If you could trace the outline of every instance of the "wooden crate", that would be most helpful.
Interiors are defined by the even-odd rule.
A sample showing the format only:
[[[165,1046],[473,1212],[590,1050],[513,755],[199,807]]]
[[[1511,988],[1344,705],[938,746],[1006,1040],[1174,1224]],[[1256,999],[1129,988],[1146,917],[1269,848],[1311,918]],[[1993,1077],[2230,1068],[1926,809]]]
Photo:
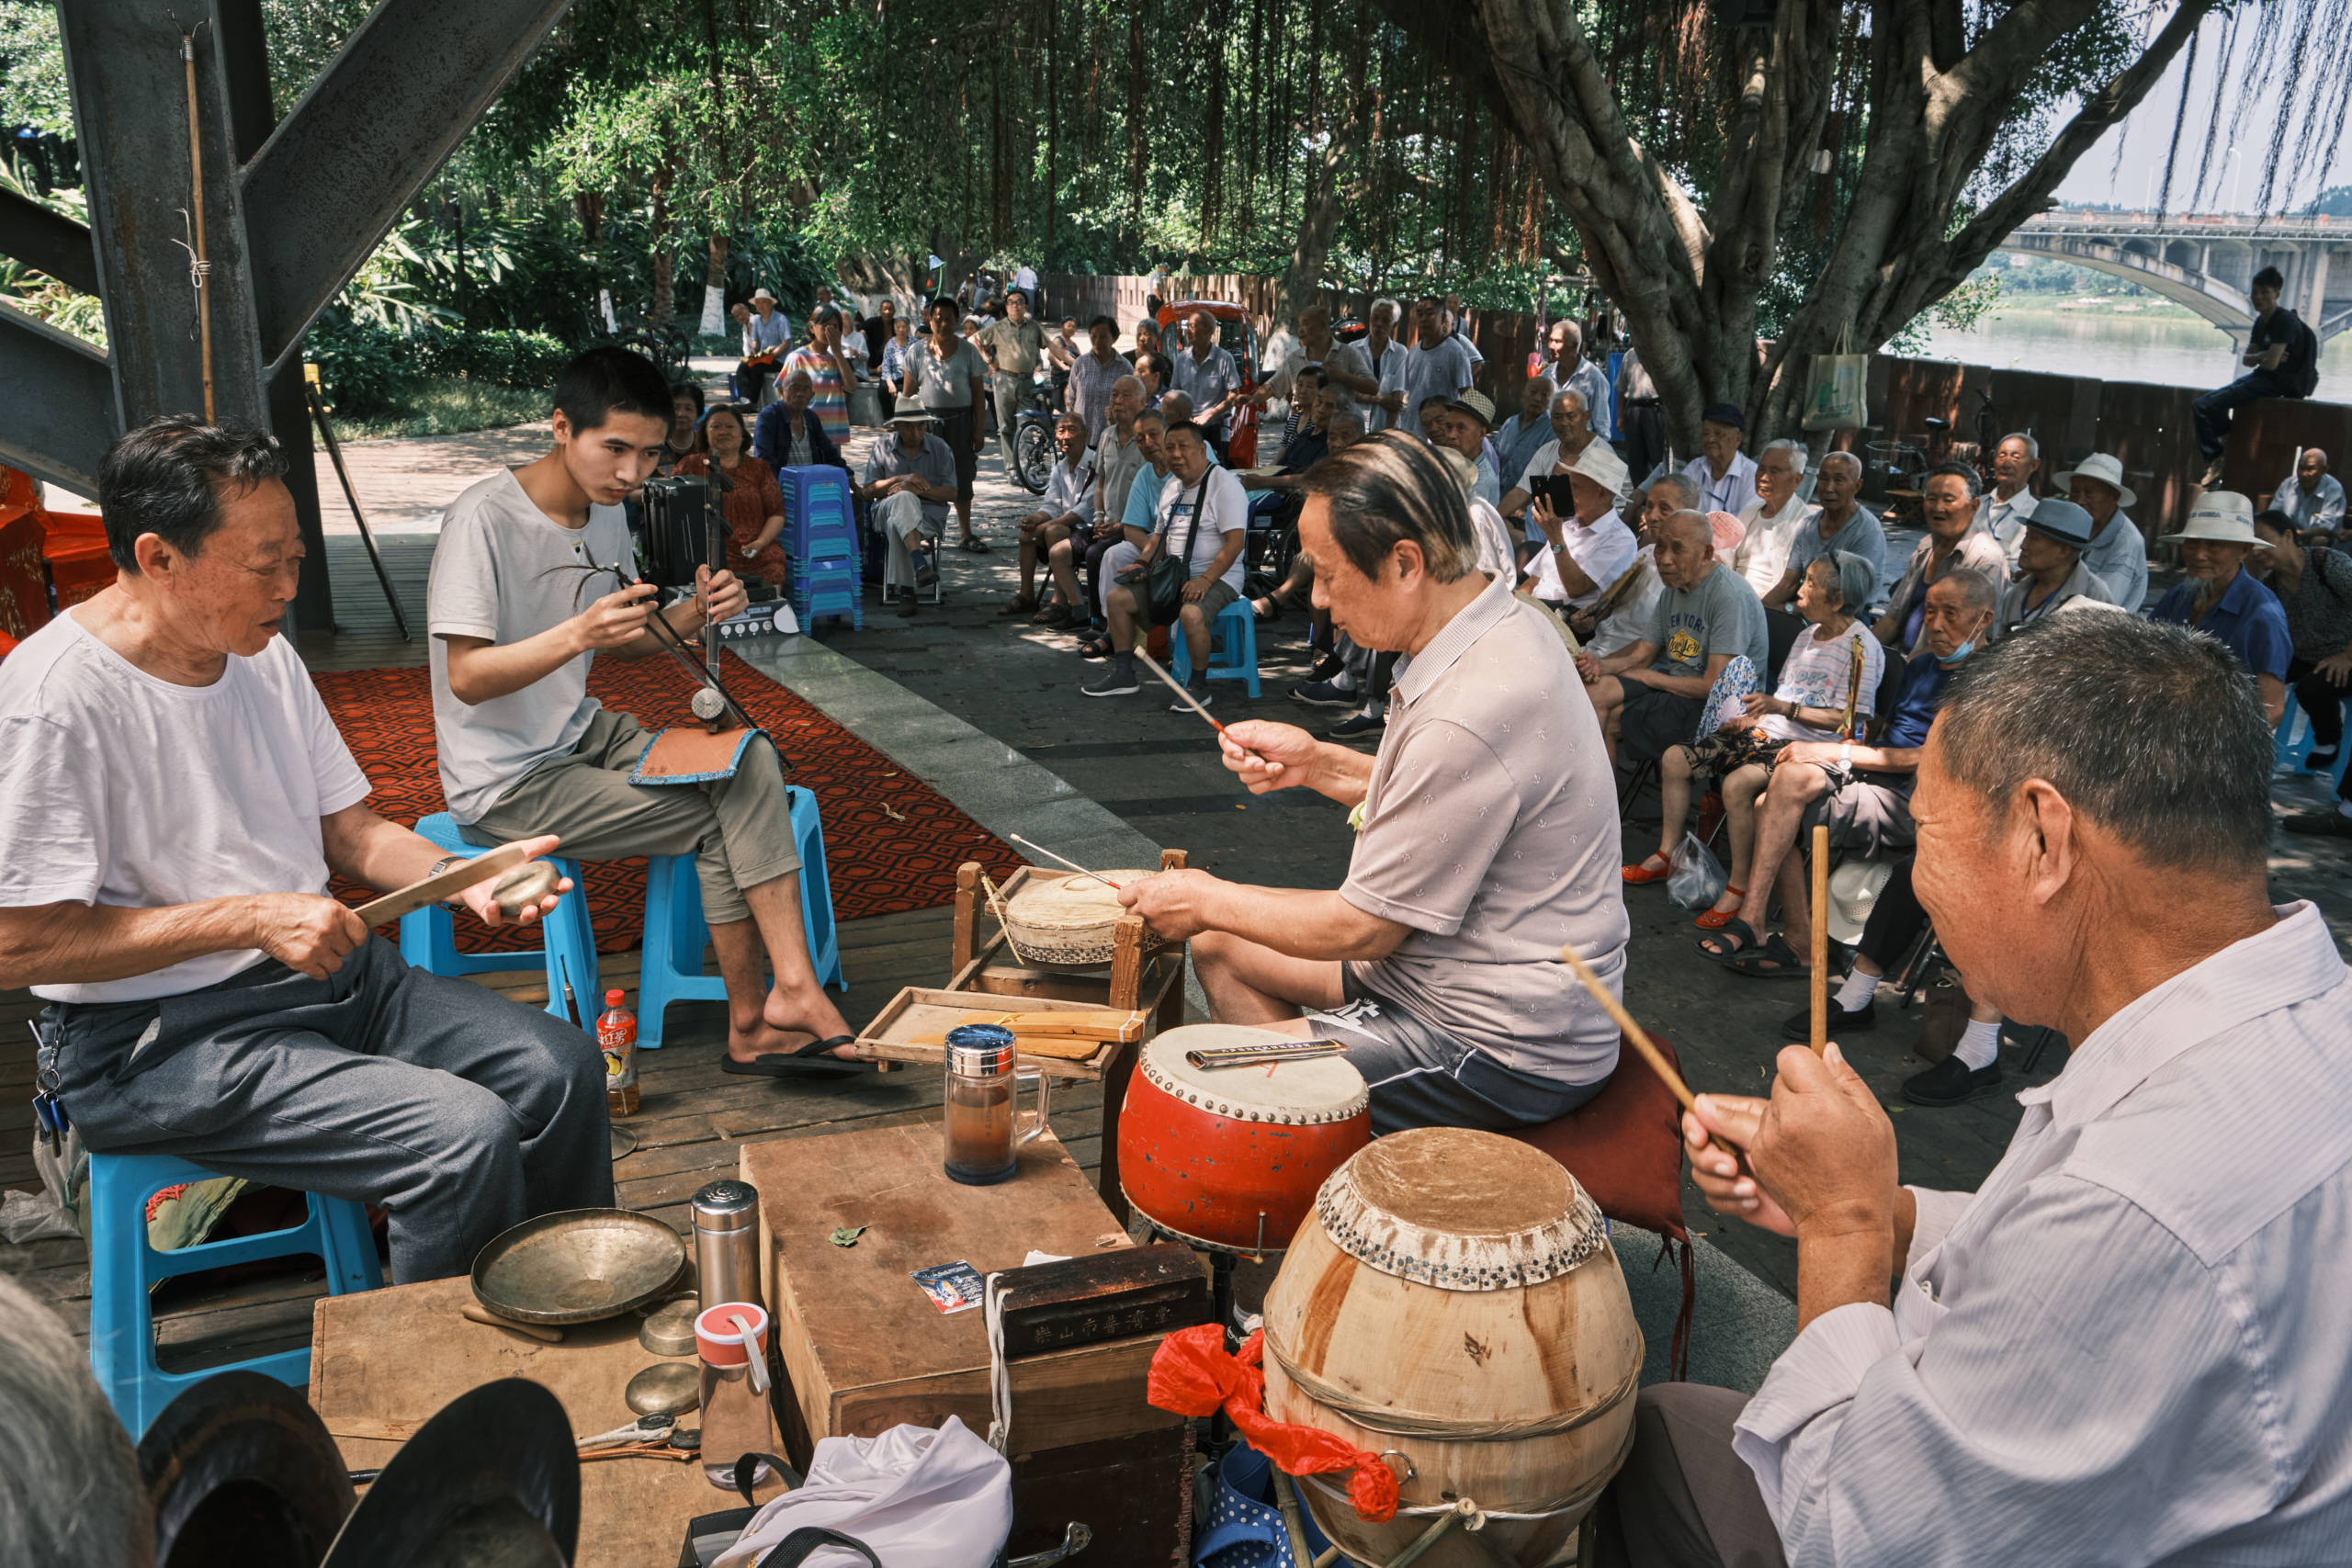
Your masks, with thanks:
[[[387,1463],[408,1436],[458,1395],[499,1378],[524,1376],[548,1388],[562,1402],[575,1434],[606,1431],[633,1420],[623,1393],[634,1373],[662,1359],[639,1344],[639,1319],[634,1314],[565,1329],[562,1344],[548,1345],[516,1333],[468,1321],[459,1313],[473,1298],[469,1280],[456,1278],[321,1299],[314,1307],[311,1399],[351,1468],[378,1468]],[[638,1568],[675,1562],[686,1524],[695,1516],[741,1506],[737,1493],[710,1485],[698,1462],[626,1457],[582,1464],[582,1518],[575,1568]],[[780,1482],[757,1489],[762,1502],[783,1491]]]
[[[904,987],[860,1032],[856,1043],[861,1058],[942,1066],[945,1054],[944,1044],[921,1043],[916,1036],[938,1034],[975,1021],[999,1022],[1008,1014],[1048,1012],[1092,1012],[1105,1010],[1085,1002],[1037,998],[996,996],[933,987]],[[1057,1078],[1100,1082],[1110,1059],[1122,1048],[1122,1040],[1102,1041],[1090,1057],[1077,1058],[1021,1055],[1017,1064],[1023,1069],[1042,1070]],[[1150,1022],[1148,1014],[1128,1032],[1130,1041],[1143,1037]]]
[[[982,1274],[1020,1266],[1030,1250],[1074,1257],[1130,1242],[1050,1132],[1019,1149],[1017,1175],[998,1186],[967,1187],[948,1180],[944,1171],[938,1111],[897,1125],[745,1145],[740,1161],[741,1178],[760,1190],[763,1293],[774,1317],[797,1431],[786,1435],[799,1459],[819,1438],[873,1435],[901,1422],[932,1427],[952,1414],[983,1436],[990,1427],[989,1359],[980,1310],[942,1314],[909,1276],[917,1269],[965,1260]],[[1182,1419],[1145,1402],[1149,1360],[1164,1336],[1153,1333],[1012,1362],[1013,1441],[1020,1451],[1070,1447],[1173,1427]],[[837,1228],[868,1227],[850,1248],[829,1240]]]

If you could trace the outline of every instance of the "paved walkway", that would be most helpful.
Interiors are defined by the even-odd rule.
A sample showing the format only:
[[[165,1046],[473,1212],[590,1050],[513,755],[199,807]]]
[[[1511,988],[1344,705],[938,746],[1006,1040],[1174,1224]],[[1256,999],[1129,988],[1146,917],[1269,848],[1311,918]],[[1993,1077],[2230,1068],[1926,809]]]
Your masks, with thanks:
[[[994,554],[946,556],[944,603],[902,619],[868,599],[864,630],[829,620],[810,635],[757,649],[753,661],[869,742],[909,765],[994,833],[1017,832],[1089,864],[1148,864],[1160,844],[1186,848],[1193,864],[1232,878],[1278,886],[1330,888],[1342,880],[1353,840],[1338,807],[1314,795],[1248,797],[1223,770],[1204,725],[1156,694],[1092,701],[1078,692],[1098,667],[1076,657],[1074,638],[995,614],[1014,589],[1013,524],[1034,502],[1007,479],[994,441],[981,465],[975,516]],[[1804,1005],[1803,984],[1741,979],[1698,958],[1689,916],[1650,887],[1628,891],[1634,934],[1626,998],[1634,1013],[1678,1043],[1694,1086],[1728,1091],[1766,1086],[1782,1018]],[[1923,1065],[1912,1053],[1920,1014],[1885,1010],[1878,1031],[1844,1043],[1897,1121],[1906,1181],[1971,1188],[1996,1164],[2020,1111],[2011,1098],[1996,1095],[1953,1110],[1927,1111],[1902,1102],[1898,1084]],[[455,495],[494,461],[518,461],[544,449],[544,427],[367,446],[363,504],[424,511],[427,497]],[[1252,702],[1230,682],[1217,685],[1218,716],[1253,714],[1324,728],[1340,715],[1286,698],[1306,667],[1302,622],[1295,616],[1267,629],[1260,647],[1262,694]],[[2277,898],[2316,897],[2343,931],[2352,931],[2344,874],[2352,850],[2281,835],[2271,861]],[[1686,1185],[1685,1219],[1740,1265],[1786,1295],[1794,1294],[1793,1247],[1705,1213]],[[379,597],[358,551],[335,552],[337,619]],[[1623,840],[1629,860],[1655,843],[1655,796],[1645,796]],[[2304,779],[2281,779],[2278,795],[2283,809],[2324,799],[2324,788]],[[2004,1066],[2015,1076],[2030,1031],[2013,1037]],[[2031,1082],[2063,1066],[2064,1049],[2051,1049]],[[856,468],[873,434],[860,432],[849,454]],[[407,570],[421,575],[423,539],[394,541],[420,554]]]

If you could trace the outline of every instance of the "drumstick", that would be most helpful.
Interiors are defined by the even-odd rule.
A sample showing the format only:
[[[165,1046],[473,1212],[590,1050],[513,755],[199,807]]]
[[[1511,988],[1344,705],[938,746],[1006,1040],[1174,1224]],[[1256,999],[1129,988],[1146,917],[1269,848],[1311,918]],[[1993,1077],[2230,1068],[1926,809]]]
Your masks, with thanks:
[[[1826,922],[1828,831],[1826,824],[1816,825],[1813,831],[1811,962],[1811,1009],[1810,1046],[1816,1057],[1823,1055],[1826,1044],[1827,971],[1827,929]]]
[[[1695,1097],[1679,1075],[1622,1004],[1582,961],[1570,945],[1564,945],[1560,954],[1588,991],[1600,1002],[1685,1110],[1696,1114]],[[1738,1147],[1718,1134],[1711,1134],[1711,1139],[1736,1155]]]
[[[1180,699],[1211,725],[1222,736],[1227,733],[1227,728],[1208,712],[1207,708],[1139,647],[1132,650],[1135,658],[1179,695]],[[1244,748],[1243,754],[1261,762],[1264,761]]]
[[[1123,886],[1039,846],[1017,834],[1006,834],[1009,840],[1031,849],[1061,865],[1098,881],[1115,890],[1120,889]]]

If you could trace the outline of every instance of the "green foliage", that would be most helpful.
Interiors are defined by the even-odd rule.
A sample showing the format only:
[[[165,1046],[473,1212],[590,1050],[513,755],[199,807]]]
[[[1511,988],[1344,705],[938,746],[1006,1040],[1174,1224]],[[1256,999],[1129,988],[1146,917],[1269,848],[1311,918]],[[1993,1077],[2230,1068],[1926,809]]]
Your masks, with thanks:
[[[408,385],[395,406],[368,416],[352,416],[339,406],[332,416],[339,440],[438,435],[527,423],[548,417],[548,392],[508,388],[479,381],[433,378]]]
[[[400,406],[403,391],[424,375],[424,364],[416,344],[402,334],[374,321],[322,319],[307,334],[302,350],[306,360],[318,364],[325,399],[338,418],[364,418],[383,414]]]
[[[560,369],[578,352],[571,345],[545,333],[494,331],[450,331],[433,329],[417,334],[413,340],[418,362],[426,374],[544,392],[552,386]]]
[[[55,136],[73,137],[74,130],[56,12],[52,5],[30,0],[0,0],[0,128],[28,126]]]

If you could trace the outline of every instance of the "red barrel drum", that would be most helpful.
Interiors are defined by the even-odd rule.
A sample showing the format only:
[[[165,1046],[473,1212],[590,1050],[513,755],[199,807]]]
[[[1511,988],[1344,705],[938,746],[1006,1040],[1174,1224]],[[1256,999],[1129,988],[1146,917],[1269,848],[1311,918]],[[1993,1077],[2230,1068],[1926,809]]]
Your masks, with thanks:
[[[1325,1179],[1370,1141],[1368,1093],[1361,1075],[1340,1056],[1210,1070],[1187,1063],[1187,1052],[1241,1045],[1288,1043],[1288,1037],[1248,1027],[1211,1024],[1170,1030],[1147,1043],[1123,1103],[1118,1143],[1121,1190],[1160,1230],[1197,1247],[1246,1255],[1283,1250],[1311,1210]]]

